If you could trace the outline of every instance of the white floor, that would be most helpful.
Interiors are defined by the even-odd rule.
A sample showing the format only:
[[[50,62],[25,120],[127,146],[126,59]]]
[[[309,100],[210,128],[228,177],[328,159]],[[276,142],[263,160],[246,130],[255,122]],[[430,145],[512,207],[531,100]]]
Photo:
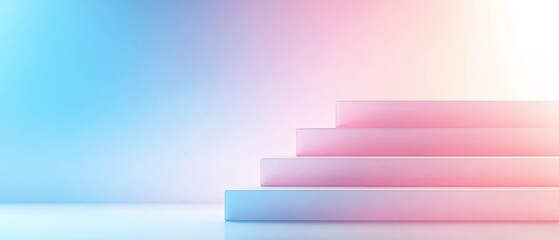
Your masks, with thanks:
[[[378,222],[374,223],[356,222],[223,222],[223,205],[141,205],[77,205],[0,205],[0,240],[63,239],[119,239],[151,239],[155,240],[172,239],[236,239],[279,239],[283,240],[306,239],[382,239],[451,240],[472,239],[479,240],[512,239],[533,240],[544,239],[559,240],[559,222],[535,223],[398,223]]]

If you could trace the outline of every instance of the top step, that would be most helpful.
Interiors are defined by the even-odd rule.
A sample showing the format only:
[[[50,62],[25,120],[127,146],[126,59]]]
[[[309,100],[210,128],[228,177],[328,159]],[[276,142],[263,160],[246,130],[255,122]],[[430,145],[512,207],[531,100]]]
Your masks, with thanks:
[[[341,128],[532,128],[559,127],[559,101],[339,101],[336,107],[336,127]]]

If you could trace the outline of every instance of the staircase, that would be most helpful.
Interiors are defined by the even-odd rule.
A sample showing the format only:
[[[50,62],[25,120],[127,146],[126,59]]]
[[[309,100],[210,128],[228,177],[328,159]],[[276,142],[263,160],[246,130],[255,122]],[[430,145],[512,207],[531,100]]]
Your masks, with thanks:
[[[499,221],[559,221],[559,102],[547,101],[346,101],[337,103],[336,129],[297,129],[296,157],[270,158],[261,159],[261,188],[226,190],[225,195],[225,217],[227,221]]]

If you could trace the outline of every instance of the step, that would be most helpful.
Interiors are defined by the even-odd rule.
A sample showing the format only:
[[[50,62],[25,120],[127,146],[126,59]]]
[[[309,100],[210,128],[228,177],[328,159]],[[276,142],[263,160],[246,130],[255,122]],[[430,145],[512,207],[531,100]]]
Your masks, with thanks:
[[[336,104],[336,126],[340,128],[397,128],[401,127],[422,128],[427,127],[442,128],[446,127],[455,128],[479,128],[489,127],[493,128],[502,127],[508,128],[521,127],[559,127],[559,101],[343,101]]]
[[[365,187],[369,186],[390,187],[406,186],[431,187],[536,187],[559,186],[559,157],[285,157],[281,158],[267,158],[261,159],[261,185],[271,187],[344,186]]]
[[[559,128],[341,128],[329,129],[310,128],[297,130],[297,139],[296,148],[297,156],[559,156]]]
[[[254,221],[258,220],[291,221],[559,221],[559,188],[417,188],[372,188],[262,188],[238,190],[228,190],[225,194],[225,218],[229,221]]]

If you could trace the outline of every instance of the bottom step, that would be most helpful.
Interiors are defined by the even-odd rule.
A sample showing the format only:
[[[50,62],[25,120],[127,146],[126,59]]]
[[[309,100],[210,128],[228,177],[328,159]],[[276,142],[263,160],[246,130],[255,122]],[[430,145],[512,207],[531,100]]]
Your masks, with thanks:
[[[225,194],[225,218],[229,221],[255,221],[259,220],[286,221],[559,221],[559,188],[553,187],[542,187],[518,188],[514,187],[492,188],[452,188],[448,187],[434,188],[390,188],[374,187],[372,188],[260,188],[241,190],[227,190]]]

